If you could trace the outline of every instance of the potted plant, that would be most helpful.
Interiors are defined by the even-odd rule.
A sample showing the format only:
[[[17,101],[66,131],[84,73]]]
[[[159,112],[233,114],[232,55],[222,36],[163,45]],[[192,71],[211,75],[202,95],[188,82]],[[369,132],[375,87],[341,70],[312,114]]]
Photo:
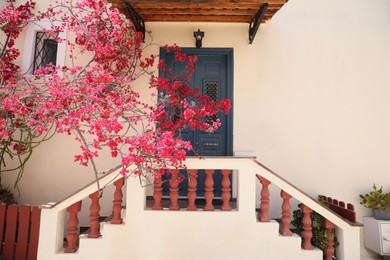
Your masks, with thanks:
[[[381,186],[378,190],[375,184],[373,184],[373,190],[369,192],[370,193],[364,195],[360,194],[361,201],[360,204],[365,206],[365,207],[373,209],[373,214],[376,219],[390,220],[390,193],[383,193],[382,187]]]

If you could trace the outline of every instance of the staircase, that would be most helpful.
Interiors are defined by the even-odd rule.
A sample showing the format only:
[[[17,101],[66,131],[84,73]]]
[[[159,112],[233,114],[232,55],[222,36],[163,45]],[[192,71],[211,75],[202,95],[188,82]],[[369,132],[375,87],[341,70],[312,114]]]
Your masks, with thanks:
[[[211,177],[213,169],[222,169],[235,175],[237,186],[235,191],[237,198],[237,208],[229,209],[230,185],[225,177],[222,181],[222,199],[225,205],[218,209],[213,209],[212,181],[206,177],[205,186],[205,196],[206,204],[204,209],[187,210],[177,206],[178,194],[175,194],[175,184],[171,184],[171,210],[160,207],[161,195],[158,183],[154,187],[154,205],[147,208],[145,189],[141,187],[137,178],[128,177],[125,187],[123,178],[114,171],[100,179],[101,186],[114,182],[116,188],[114,194],[113,217],[111,222],[98,223],[100,206],[96,183],[89,185],[62,202],[42,208],[40,238],[38,252],[38,259],[48,260],[61,259],[111,259],[168,260],[229,259],[262,259],[266,260],[305,259],[309,260],[332,259],[334,247],[327,248],[327,254],[311,246],[311,225],[310,218],[304,217],[304,226],[303,239],[290,231],[290,201],[291,196],[305,205],[305,217],[313,210],[326,217],[330,231],[335,227],[340,245],[337,250],[337,259],[355,260],[360,258],[359,228],[344,220],[256,161],[252,158],[187,158],[187,169],[208,169]],[[90,235],[78,235],[78,221],[77,214],[81,207],[81,200],[89,196],[91,200],[90,209]],[[275,185],[280,188],[283,204],[273,205],[270,199],[268,185]],[[278,207],[282,213],[282,223],[280,224],[269,217],[269,207]],[[122,188],[126,187],[126,210],[122,210]],[[261,215],[256,215],[256,202],[260,196]],[[67,247],[63,248],[64,226],[66,226]],[[189,194],[188,199],[189,206],[195,198]],[[66,224],[66,212],[70,213]]]

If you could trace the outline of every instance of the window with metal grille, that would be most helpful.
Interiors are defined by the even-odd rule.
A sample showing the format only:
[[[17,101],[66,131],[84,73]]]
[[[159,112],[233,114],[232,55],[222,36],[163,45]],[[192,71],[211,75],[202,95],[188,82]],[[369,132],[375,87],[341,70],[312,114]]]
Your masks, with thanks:
[[[218,92],[219,86],[219,82],[217,81],[206,81],[205,84],[205,95],[206,95],[212,100],[217,103],[219,94]],[[210,124],[210,125],[217,120],[217,115],[212,115],[214,116],[207,116],[206,119],[206,123]]]
[[[45,33],[46,32],[37,32],[36,35],[33,66],[33,71],[48,66],[51,62],[51,64],[56,65],[57,54],[58,44],[54,37]]]

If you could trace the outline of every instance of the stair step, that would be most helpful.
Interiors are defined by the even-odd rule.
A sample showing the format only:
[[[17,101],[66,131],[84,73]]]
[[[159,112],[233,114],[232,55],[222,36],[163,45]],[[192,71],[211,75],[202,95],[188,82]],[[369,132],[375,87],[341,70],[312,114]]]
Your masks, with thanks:
[[[90,227],[88,226],[80,226],[79,231],[80,236],[82,234],[89,234],[90,231]],[[111,220],[113,216],[112,215],[110,216],[101,216],[99,217],[99,221],[100,223],[105,222],[107,222]]]

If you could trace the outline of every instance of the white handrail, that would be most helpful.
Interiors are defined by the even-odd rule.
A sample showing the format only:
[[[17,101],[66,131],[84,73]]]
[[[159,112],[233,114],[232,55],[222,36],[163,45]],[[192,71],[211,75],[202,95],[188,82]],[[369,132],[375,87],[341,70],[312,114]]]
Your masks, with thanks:
[[[246,171],[250,170],[252,175],[258,174],[265,178],[273,184],[286,192],[293,197],[341,228],[347,229],[353,226],[350,223],[331,211],[309,195],[305,193],[295,186],[252,158],[228,157],[207,157],[200,159],[196,157],[191,157],[187,159],[187,169],[228,169],[235,170],[240,168],[245,165]],[[249,172],[242,172],[247,175]]]
[[[98,190],[98,185],[96,180],[95,180],[80,189],[66,198],[58,202],[54,203],[50,203],[42,206],[45,208],[55,209],[56,211],[60,211],[65,209],[73,204],[86,198],[91,194]],[[117,180],[123,177],[120,173],[120,167],[116,167],[109,171],[104,175],[99,178],[99,184],[101,188],[114,183]]]

